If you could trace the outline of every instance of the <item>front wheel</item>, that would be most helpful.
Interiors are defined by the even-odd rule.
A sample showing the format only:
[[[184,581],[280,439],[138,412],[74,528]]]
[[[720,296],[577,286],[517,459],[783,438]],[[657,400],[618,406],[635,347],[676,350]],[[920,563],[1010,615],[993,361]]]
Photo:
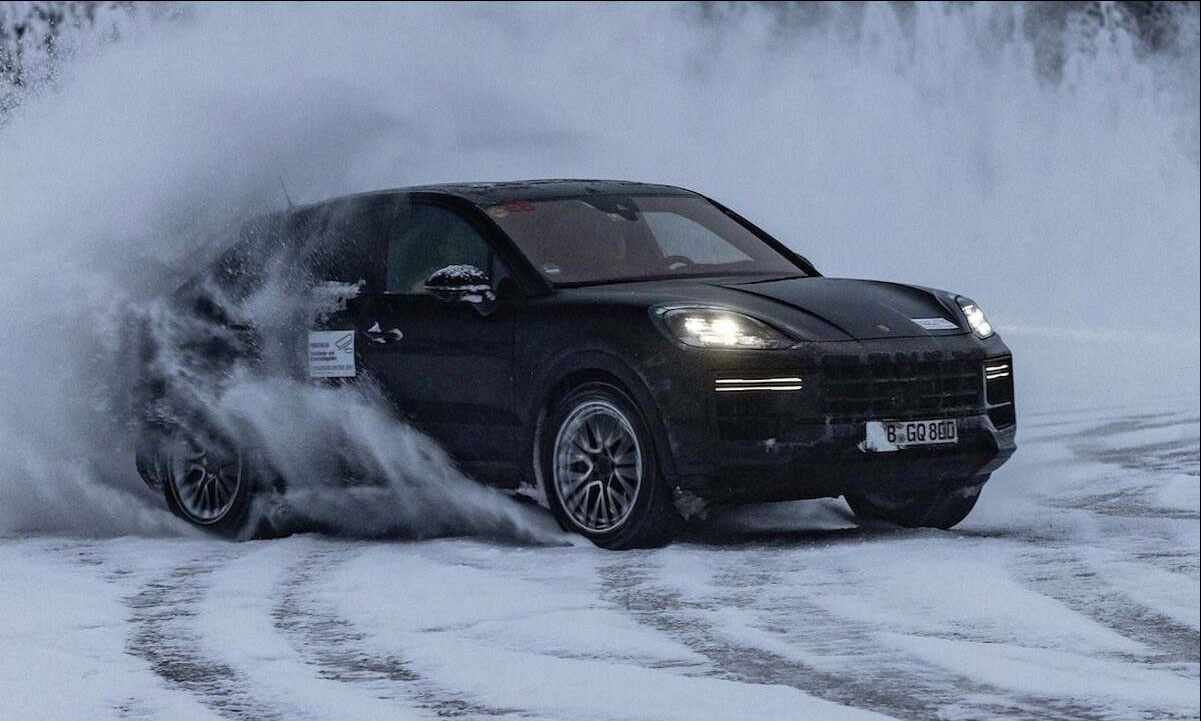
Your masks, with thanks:
[[[905,496],[895,496],[880,494],[847,494],[844,499],[858,518],[872,520],[882,520],[908,528],[927,527],[949,529],[964,520],[974,507],[985,479],[979,482],[958,487],[952,490],[925,491]]]
[[[585,384],[567,394],[551,415],[541,460],[548,501],[554,514],[564,529],[580,533],[601,547],[616,549],[659,546],[670,541],[679,521],[668,489],[659,474],[651,433],[644,418],[628,395],[613,385],[598,382]]]

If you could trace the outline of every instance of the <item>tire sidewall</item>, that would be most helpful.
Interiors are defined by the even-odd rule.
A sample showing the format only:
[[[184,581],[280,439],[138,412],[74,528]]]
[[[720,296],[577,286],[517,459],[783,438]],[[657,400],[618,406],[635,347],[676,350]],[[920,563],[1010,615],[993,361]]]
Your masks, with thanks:
[[[657,501],[663,501],[656,495],[666,493],[659,475],[659,469],[651,431],[643,415],[628,394],[615,386],[604,382],[588,382],[570,391],[559,401],[544,428],[539,460],[548,504],[557,521],[564,530],[582,535],[602,547],[625,547],[628,540],[638,533],[639,526],[654,519],[648,518]],[[583,403],[594,400],[603,400],[615,406],[626,418],[637,437],[642,469],[642,476],[632,510],[619,527],[603,532],[590,531],[573,520],[560,500],[554,474],[555,441],[560,429],[573,410]]]

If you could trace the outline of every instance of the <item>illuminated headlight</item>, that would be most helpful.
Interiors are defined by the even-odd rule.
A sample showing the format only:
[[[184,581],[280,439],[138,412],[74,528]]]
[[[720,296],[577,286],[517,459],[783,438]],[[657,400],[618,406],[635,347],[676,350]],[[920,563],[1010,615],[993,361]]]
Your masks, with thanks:
[[[957,300],[971,328],[975,334],[981,338],[987,338],[993,334],[994,330],[983,311],[975,302],[960,296]]]
[[[669,333],[677,340],[687,345],[702,348],[753,349],[783,349],[793,345],[794,341],[783,333],[760,321],[740,313],[723,309],[698,307],[694,308],[667,308],[658,311]]]

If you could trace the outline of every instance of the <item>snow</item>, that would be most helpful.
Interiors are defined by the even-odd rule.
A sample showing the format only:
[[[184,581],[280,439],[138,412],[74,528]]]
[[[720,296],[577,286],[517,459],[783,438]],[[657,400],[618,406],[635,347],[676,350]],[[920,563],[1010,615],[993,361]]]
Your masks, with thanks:
[[[277,541],[234,544],[202,538],[0,538],[0,607],[10,621],[1,633],[0,716],[38,718],[266,716],[420,718],[456,713],[477,717],[696,718],[1045,717],[1050,716],[1191,718],[1198,716],[1198,518],[1163,489],[1197,482],[1198,458],[1173,451],[1197,446],[1196,400],[1092,412],[1033,411],[1022,435],[1022,452],[987,485],[976,512],[952,532],[857,525],[840,501],[817,501],[722,510],[667,548],[614,554],[584,545],[540,547],[461,539],[397,542],[297,536]],[[1154,448],[1132,462],[1131,449]]]
[[[220,715],[189,695],[173,693],[148,666],[125,653],[129,630],[123,584],[96,573],[80,573],[77,565],[93,563],[91,545],[68,541],[31,540],[16,542],[5,538],[0,544],[0,605],[4,612],[3,661],[0,665],[0,715],[9,718],[48,719],[83,718],[111,718],[119,713],[162,718],[216,718]]]
[[[281,627],[281,620],[274,612],[293,566],[304,561],[311,551],[302,544],[261,544],[224,565],[196,610],[198,638],[207,655],[244,673],[246,683],[256,697],[268,700],[273,707],[285,709],[289,716],[376,718],[419,715],[418,707],[395,699],[384,700],[359,692],[351,685],[326,677],[319,661],[315,663],[291,644]]]
[[[949,639],[883,634],[887,640],[929,662],[991,685],[1056,700],[1064,704],[1095,706],[1099,701],[1108,705],[1107,714],[1117,717],[1139,716],[1148,708],[1156,708],[1157,714],[1193,717],[1201,701],[1197,681],[1116,661],[1093,658],[1069,651],[1028,648],[1011,644],[993,644]]]
[[[851,581],[823,595],[817,602],[826,610],[876,626],[927,634],[938,634],[957,627],[957,635],[1000,642],[1022,641],[1049,647],[1077,648],[1095,652],[1140,652],[1143,645],[1098,622],[1077,614],[1058,601],[1023,585],[1006,570],[1008,550],[1004,544],[983,544],[970,540],[950,549],[943,539],[931,541],[899,541],[869,556],[850,559],[841,573],[855,574]],[[855,591],[870,584],[875,592],[869,597]]]
[[[627,643],[613,644],[606,621],[613,605],[554,585],[528,590],[491,570],[449,563],[454,557],[412,565],[409,554],[373,552],[344,567],[343,578],[331,582],[346,615],[360,620],[377,644],[405,649],[417,672],[461,693],[472,703],[495,709],[520,709],[551,717],[692,719],[697,718],[744,718],[749,711],[762,718],[851,718],[876,717],[781,686],[755,686],[685,674],[656,665],[696,662],[686,648],[664,658],[667,640],[645,630],[631,635],[628,621],[616,623],[617,637]],[[350,593],[364,573],[382,572],[415,581],[390,584],[390,594]],[[510,622],[516,622],[517,634],[510,631]]]

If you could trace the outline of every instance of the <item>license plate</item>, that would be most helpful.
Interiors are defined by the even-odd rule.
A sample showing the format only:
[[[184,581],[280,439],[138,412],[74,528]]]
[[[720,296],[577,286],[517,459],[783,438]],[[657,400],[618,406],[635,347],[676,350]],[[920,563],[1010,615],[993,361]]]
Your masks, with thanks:
[[[862,447],[864,451],[891,452],[914,446],[957,444],[957,421],[953,419],[941,419],[939,420],[893,421],[870,421],[866,423],[866,435]]]

